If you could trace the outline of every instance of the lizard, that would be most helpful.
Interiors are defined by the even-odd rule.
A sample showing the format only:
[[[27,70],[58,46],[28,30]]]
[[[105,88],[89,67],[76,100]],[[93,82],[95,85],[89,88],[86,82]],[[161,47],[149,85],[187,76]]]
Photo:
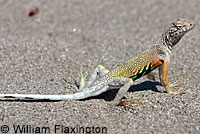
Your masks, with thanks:
[[[73,94],[59,95],[48,95],[26,94],[0,94],[0,98],[20,98],[24,99],[57,100],[79,100],[98,95],[109,90],[109,89],[118,88],[119,90],[114,99],[113,104],[118,105],[123,104],[122,98],[128,90],[134,83],[133,81],[147,74],[157,68],[158,68],[160,81],[161,84],[169,94],[181,94],[185,92],[188,88],[187,86],[177,91],[173,91],[172,88],[177,87],[181,85],[180,79],[171,84],[169,82],[167,77],[169,68],[170,61],[170,57],[172,52],[173,47],[179,42],[184,35],[195,27],[196,25],[184,19],[180,18],[171,23],[164,31],[155,43],[149,48],[145,51],[126,61],[115,69],[110,71],[103,66],[99,64],[94,71],[89,77],[87,75],[83,75],[82,70],[80,74],[81,75],[79,88],[81,91]]]

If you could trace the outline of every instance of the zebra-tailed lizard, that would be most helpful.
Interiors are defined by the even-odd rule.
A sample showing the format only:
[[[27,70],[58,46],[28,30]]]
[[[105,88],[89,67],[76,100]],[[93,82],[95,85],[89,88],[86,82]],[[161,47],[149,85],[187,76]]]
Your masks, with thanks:
[[[159,66],[159,76],[162,86],[166,89],[167,93],[172,94],[180,94],[187,90],[188,86],[178,91],[172,91],[171,88],[176,87],[180,85],[180,79],[172,84],[169,83],[167,78],[170,61],[170,56],[173,48],[187,32],[194,28],[195,24],[193,24],[183,19],[178,19],[171,23],[165,30],[161,36],[155,44],[150,48],[127,61],[123,64],[115,69],[111,71],[108,70],[104,67],[100,65],[96,68],[89,78],[86,78],[86,76],[81,75],[81,79],[79,88],[81,91],[77,93],[73,94],[61,95],[47,95],[25,94],[0,94],[0,98],[14,98],[37,99],[60,100],[77,100],[87,98],[92,96],[96,96],[112,88],[120,87],[119,91],[114,99],[113,104],[117,105],[122,103],[121,100],[124,95],[133,84],[133,81],[141,77],[155,69]]]

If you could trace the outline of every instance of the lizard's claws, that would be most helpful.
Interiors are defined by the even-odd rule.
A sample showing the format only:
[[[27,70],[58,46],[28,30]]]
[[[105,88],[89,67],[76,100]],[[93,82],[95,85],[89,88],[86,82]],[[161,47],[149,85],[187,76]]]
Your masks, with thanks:
[[[83,74],[83,73],[82,69],[83,70],[81,65],[80,69],[80,73],[79,71],[78,73],[81,78],[79,86],[79,89],[83,89],[84,85],[85,87],[86,79],[88,75],[87,73],[85,74]]]
[[[171,84],[170,83],[170,88],[176,88],[180,86],[182,85],[180,84],[184,82],[184,80],[181,76],[178,80]]]

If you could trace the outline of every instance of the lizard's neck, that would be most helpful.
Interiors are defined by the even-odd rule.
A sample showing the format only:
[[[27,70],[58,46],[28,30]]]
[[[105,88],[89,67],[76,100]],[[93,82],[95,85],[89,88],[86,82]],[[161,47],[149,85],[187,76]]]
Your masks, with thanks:
[[[173,46],[173,43],[171,43],[171,40],[168,34],[163,34],[161,37],[163,43],[161,43],[165,46],[171,51]]]
[[[169,53],[171,53],[173,45],[170,40],[168,36],[166,34],[162,34],[160,38],[158,40],[155,45],[161,46],[159,47],[161,48]]]
[[[173,46],[174,46],[180,41],[184,34],[185,33],[178,33],[180,34],[174,33],[175,34],[170,33],[171,29],[170,27],[166,29],[161,36],[158,42],[159,44],[165,46],[168,50],[172,51]]]

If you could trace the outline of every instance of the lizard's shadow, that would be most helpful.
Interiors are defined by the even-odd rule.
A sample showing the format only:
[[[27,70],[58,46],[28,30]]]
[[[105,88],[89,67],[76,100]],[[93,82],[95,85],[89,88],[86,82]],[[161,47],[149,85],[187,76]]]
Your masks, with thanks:
[[[160,86],[162,85],[158,82],[146,81],[144,82],[142,82],[142,83],[131,86],[131,88],[127,91],[130,92],[134,92],[147,90],[151,90],[155,92],[157,92],[164,93],[159,91],[158,90],[156,86],[160,85],[158,86]],[[118,89],[112,89],[108,91],[101,94],[97,96],[91,97],[84,99],[81,100],[96,99],[103,99],[107,101],[112,101],[115,97],[117,93],[120,90]]]

